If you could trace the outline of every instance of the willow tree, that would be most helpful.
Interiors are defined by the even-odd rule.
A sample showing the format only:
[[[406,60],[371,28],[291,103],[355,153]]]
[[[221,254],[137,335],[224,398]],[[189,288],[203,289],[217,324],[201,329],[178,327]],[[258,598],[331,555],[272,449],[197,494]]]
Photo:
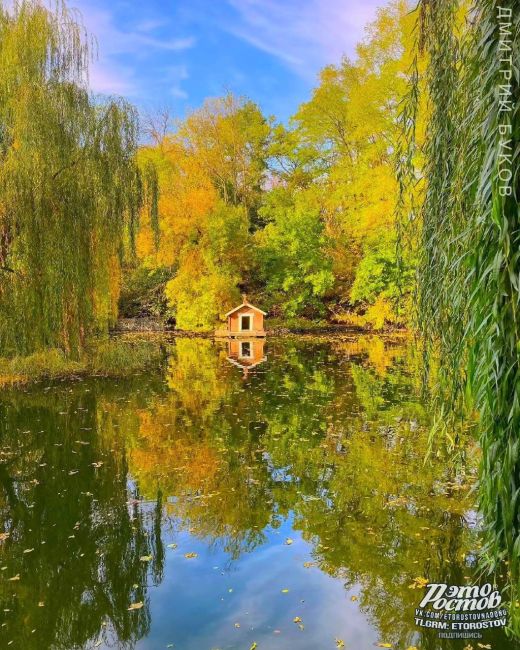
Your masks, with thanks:
[[[134,109],[121,100],[95,102],[88,90],[88,73],[90,42],[76,15],[60,2],[52,12],[36,0],[18,1],[11,10],[0,1],[0,354],[25,354],[51,347],[58,347],[71,354],[77,354],[90,334],[105,330],[115,317],[118,291],[119,260],[124,234],[133,228],[141,202],[141,177],[134,161],[137,138],[137,121]]]
[[[429,124],[424,167],[425,194],[421,212],[421,231],[417,244],[421,262],[418,274],[418,315],[429,361],[441,359],[437,394],[445,413],[476,411],[482,450],[480,501],[486,524],[486,552],[491,564],[507,556],[518,570],[520,553],[520,313],[520,221],[519,217],[520,93],[520,3],[514,0],[479,0],[467,11],[455,0],[421,0],[419,46],[427,60],[425,79],[429,105]],[[414,101],[418,93],[412,89],[404,116],[407,135],[413,134]]]

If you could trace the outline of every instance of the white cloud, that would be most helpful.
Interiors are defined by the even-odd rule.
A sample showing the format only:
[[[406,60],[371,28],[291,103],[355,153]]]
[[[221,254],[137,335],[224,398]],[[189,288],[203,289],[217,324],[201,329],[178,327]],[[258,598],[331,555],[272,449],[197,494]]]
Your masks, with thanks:
[[[74,4],[80,12],[83,22],[89,34],[94,36],[97,44],[97,58],[91,67],[90,78],[90,86],[94,92],[108,94],[121,94],[131,96],[139,96],[139,81],[131,64],[132,60],[143,59],[154,51],[180,52],[192,47],[196,40],[191,36],[159,38],[155,33],[167,24],[162,20],[144,19],[136,23],[129,29],[125,29],[115,24],[114,16],[111,11],[94,5],[90,0],[76,0]],[[179,97],[184,93],[179,85],[181,80],[187,78],[187,71],[174,80],[174,91]],[[127,61],[121,64],[122,58]]]
[[[307,77],[315,74],[316,69],[328,63],[338,62],[344,54],[352,56],[355,50],[355,44],[362,38],[365,25],[375,18],[376,7],[382,2],[375,0],[228,0],[228,4],[234,9],[238,18],[237,22],[222,26],[227,31],[256,47],[273,55],[285,63],[301,76]]]

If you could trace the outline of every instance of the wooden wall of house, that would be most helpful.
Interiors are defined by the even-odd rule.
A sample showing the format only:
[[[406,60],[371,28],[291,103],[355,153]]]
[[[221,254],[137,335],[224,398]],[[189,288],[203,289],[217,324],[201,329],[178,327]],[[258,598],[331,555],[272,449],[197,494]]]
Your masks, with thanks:
[[[236,332],[241,331],[240,326],[240,315],[244,315],[246,314],[251,316],[253,320],[252,331],[259,331],[263,330],[264,326],[263,320],[264,320],[263,314],[250,308],[251,307],[244,306],[239,309],[229,316],[229,330],[232,332]]]

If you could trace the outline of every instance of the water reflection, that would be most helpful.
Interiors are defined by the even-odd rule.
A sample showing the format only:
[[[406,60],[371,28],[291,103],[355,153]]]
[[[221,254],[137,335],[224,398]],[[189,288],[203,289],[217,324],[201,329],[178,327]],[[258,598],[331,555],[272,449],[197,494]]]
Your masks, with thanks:
[[[227,342],[228,350],[228,354],[227,358],[229,362],[243,370],[243,377],[247,378],[250,370],[267,360],[264,349],[265,347],[265,339],[261,338],[255,338],[251,339],[229,339]]]
[[[335,638],[343,639],[347,647],[368,648],[381,641],[397,648],[462,648],[465,643],[440,641],[434,633],[416,631],[412,615],[422,592],[410,587],[419,575],[460,585],[473,573],[477,535],[468,524],[472,502],[467,493],[474,476],[471,444],[466,446],[467,465],[452,467],[441,448],[428,464],[423,462],[427,446],[424,409],[414,396],[413,360],[405,343],[374,338],[322,339],[272,339],[263,347],[230,348],[229,342],[182,338],[167,344],[167,359],[158,372],[120,381],[94,380],[37,387],[3,395],[0,401],[0,512],[4,541],[0,543],[0,636],[14,648],[165,647],[187,650],[262,647],[310,650],[335,647]],[[498,648],[516,647],[497,633],[484,639]]]

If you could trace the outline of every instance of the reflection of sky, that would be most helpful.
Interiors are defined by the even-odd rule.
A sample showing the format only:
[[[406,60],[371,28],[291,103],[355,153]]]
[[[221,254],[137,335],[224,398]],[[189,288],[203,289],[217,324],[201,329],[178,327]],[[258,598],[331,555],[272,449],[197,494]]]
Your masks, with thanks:
[[[99,57],[92,70],[91,83],[94,92],[124,95],[145,111],[169,105],[176,115],[182,116],[188,107],[197,107],[206,96],[220,95],[227,90],[249,97],[260,104],[267,114],[275,114],[282,119],[287,118],[308,95],[320,68],[327,64],[340,62],[342,54],[353,55],[355,44],[362,37],[365,24],[373,19],[377,5],[384,4],[382,0],[149,0],[142,2],[131,0],[68,0],[81,11],[85,25],[98,41]]]
[[[302,563],[312,560],[312,546],[292,529],[290,520],[285,520],[279,530],[267,530],[268,542],[252,553],[243,555],[235,562],[228,564],[228,555],[220,550],[210,552],[205,544],[186,533],[178,537],[178,549],[166,549],[165,573],[163,583],[149,590],[152,618],[150,635],[138,643],[138,649],[155,650],[173,643],[173,648],[185,650],[204,650],[233,648],[248,649],[255,640],[261,648],[297,648],[301,650],[319,650],[326,647],[335,648],[335,638],[343,639],[347,647],[367,648],[381,640],[370,626],[351,595],[359,593],[355,590],[346,591],[341,580],[330,577],[317,567],[305,568]],[[302,619],[304,630],[292,621],[297,615]],[[185,559],[184,553],[198,552],[196,559]],[[294,541],[291,545],[284,544],[288,536]],[[282,589],[289,589],[289,593],[283,594]]]

